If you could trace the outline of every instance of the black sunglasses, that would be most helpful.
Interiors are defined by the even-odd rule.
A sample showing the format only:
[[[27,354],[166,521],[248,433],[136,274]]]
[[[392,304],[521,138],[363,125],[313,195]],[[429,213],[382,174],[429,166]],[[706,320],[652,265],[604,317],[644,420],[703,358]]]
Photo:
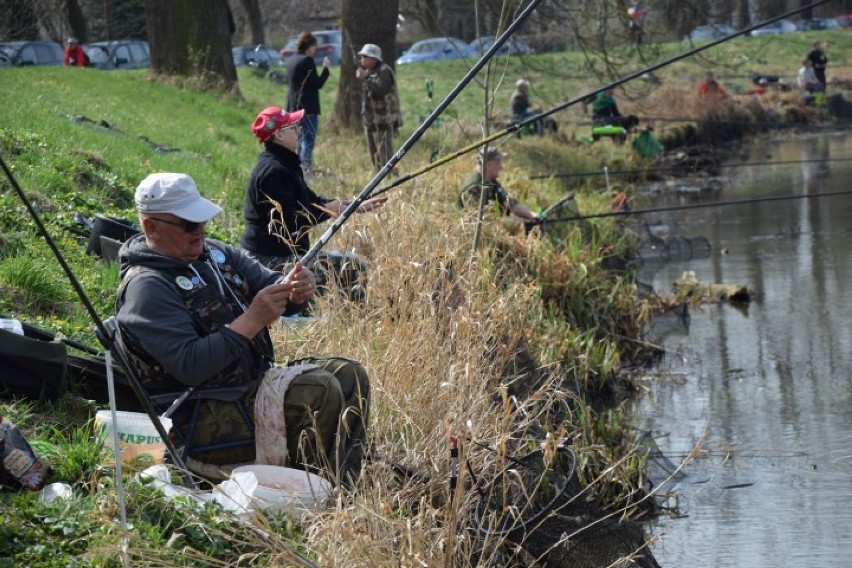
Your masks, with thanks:
[[[193,233],[200,227],[205,225],[205,222],[194,222],[183,220],[177,221],[173,221],[160,218],[152,217],[148,218],[152,220],[157,221],[182,228],[185,233]]]

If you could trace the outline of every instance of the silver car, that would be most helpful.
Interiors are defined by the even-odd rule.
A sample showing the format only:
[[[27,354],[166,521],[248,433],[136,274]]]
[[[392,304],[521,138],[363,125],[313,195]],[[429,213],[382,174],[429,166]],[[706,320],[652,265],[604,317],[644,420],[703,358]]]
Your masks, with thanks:
[[[738,31],[733,27],[723,22],[718,24],[711,24],[699,26],[692,30],[684,40],[692,42],[714,40],[718,40],[736,33]]]
[[[88,43],[84,45],[84,49],[89,59],[90,66],[105,70],[124,69],[145,68],[149,67],[149,47],[147,41],[137,40],[117,40]]]
[[[339,65],[342,51],[342,32],[339,30],[321,30],[311,32],[317,40],[317,47],[313,57],[316,65],[321,66],[324,58],[328,57],[332,65]],[[280,51],[280,56],[284,60],[297,52],[298,40],[298,34],[292,36],[284,47]]]
[[[0,43],[0,67],[37,66],[61,66],[63,62],[64,52],[59,43],[39,41],[17,41]]]
[[[533,50],[521,37],[511,37],[497,50],[496,55],[528,55],[533,53]],[[476,38],[468,44],[476,54],[485,53],[496,41],[496,36],[485,36]]]

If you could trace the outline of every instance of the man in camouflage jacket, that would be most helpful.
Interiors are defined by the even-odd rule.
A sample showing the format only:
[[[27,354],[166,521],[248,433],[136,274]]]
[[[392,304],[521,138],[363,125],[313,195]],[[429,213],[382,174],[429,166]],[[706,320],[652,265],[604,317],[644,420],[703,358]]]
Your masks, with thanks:
[[[126,241],[119,254],[122,278],[117,297],[118,345],[123,348],[149,394],[179,392],[189,387],[246,386],[243,400],[255,424],[271,417],[254,415],[254,403],[260,381],[282,368],[289,382],[272,421],[282,426],[278,437],[287,448],[276,448],[291,467],[324,469],[344,480],[359,474],[369,410],[369,378],[360,363],[337,358],[308,358],[276,368],[268,327],[283,314],[297,313],[314,294],[316,284],[312,272],[299,264],[286,276],[268,269],[229,245],[205,237],[205,224],[222,210],[201,196],[192,178],[184,174],[162,173],[149,175],[136,189],[136,203],[143,234]],[[252,435],[231,401],[203,400],[192,445],[226,442]],[[255,460],[255,447],[229,449],[190,457],[212,464],[242,463]],[[183,428],[190,419],[185,409],[173,415],[174,425]]]
[[[373,165],[378,172],[389,161],[393,154],[392,139],[397,128],[402,125],[402,121],[395,77],[391,68],[383,62],[381,48],[374,44],[365,44],[358,53],[360,64],[356,71],[356,77],[362,84],[362,122],[366,135]]]

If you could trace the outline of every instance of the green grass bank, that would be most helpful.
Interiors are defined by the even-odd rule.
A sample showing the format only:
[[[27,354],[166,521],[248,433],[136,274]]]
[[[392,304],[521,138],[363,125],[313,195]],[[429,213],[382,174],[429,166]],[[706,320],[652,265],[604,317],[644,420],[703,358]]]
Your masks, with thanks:
[[[572,438],[589,499],[635,518],[646,512],[640,478],[644,459],[635,452],[617,402],[624,386],[617,372],[641,353],[641,329],[653,307],[637,296],[634,283],[601,268],[603,244],[627,255],[636,237],[610,220],[594,221],[592,231],[567,228],[554,239],[525,238],[518,227],[487,217],[482,247],[473,255],[474,216],[456,207],[457,185],[472,168],[473,156],[464,156],[392,190],[390,203],[376,215],[356,215],[331,242],[330,248],[357,251],[373,260],[367,301],[355,306],[330,297],[319,302],[317,319],[301,330],[275,329],[276,350],[281,360],[312,354],[335,354],[361,360],[370,371],[377,394],[369,437],[379,455],[432,475],[429,484],[399,479],[385,463],[371,463],[355,492],[337,494],[329,511],[300,526],[284,516],[262,519],[262,535],[215,508],[165,500],[151,487],[128,482],[129,536],[119,531],[117,498],[108,459],[93,437],[91,420],[97,405],[71,394],[52,404],[2,398],[0,413],[20,425],[54,471],[51,480],[71,483],[75,498],[45,506],[34,492],[1,495],[0,566],[120,566],[123,536],[134,566],[298,566],[295,549],[324,566],[464,565],[478,556],[465,544],[478,502],[474,491],[462,491],[450,505],[446,488],[448,436],[466,436],[496,451],[469,444],[461,454],[474,471],[486,476],[500,461],[528,450],[544,438]],[[136,184],[153,170],[191,173],[204,193],[226,210],[208,229],[208,235],[235,243],[241,230],[242,192],[259,148],[249,129],[258,109],[284,101],[283,88],[241,70],[241,99],[151,82],[143,72],[29,68],[2,70],[0,152],[31,200],[102,318],[112,313],[118,268],[85,254],[86,239],[69,230],[75,213],[133,218],[132,197]],[[26,211],[5,180],[0,185],[0,311],[93,346],[92,323]],[[528,180],[529,174],[575,171],[639,163],[629,145],[583,144],[588,118],[579,106],[558,114],[558,137],[509,139],[502,147],[508,154],[504,185],[524,202],[539,210],[574,190],[580,212],[606,211],[610,196],[599,180]],[[659,73],[662,83],[625,86],[622,111],[695,118],[694,81],[707,67],[744,85],[758,58],[764,72],[792,75],[814,35],[779,40],[743,38]],[[517,76],[531,80],[535,102],[544,109],[598,87],[606,76],[601,56],[565,53],[497,60],[490,71],[495,109],[506,105]],[[315,178],[314,190],[331,197],[352,197],[372,178],[364,137],[329,126],[338,70],[322,92],[325,112],[315,157],[325,174]],[[472,84],[399,165],[404,174],[482,137],[484,90]],[[429,109],[424,80],[434,79],[436,101],[464,74],[463,62],[403,66],[398,70],[407,135]],[[647,53],[608,53],[626,73],[684,48],[676,44],[650,47]],[[829,40],[830,76],[843,77],[850,40],[846,31],[818,36]],[[770,99],[779,105],[796,104],[780,95]],[[617,406],[592,403],[603,398]]]

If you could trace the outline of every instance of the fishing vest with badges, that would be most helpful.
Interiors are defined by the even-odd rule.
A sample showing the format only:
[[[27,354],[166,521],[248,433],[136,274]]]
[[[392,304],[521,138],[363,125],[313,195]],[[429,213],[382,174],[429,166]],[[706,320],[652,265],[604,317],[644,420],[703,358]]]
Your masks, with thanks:
[[[127,285],[137,276],[143,273],[154,273],[169,282],[182,297],[187,309],[191,313],[198,335],[206,336],[216,332],[223,326],[233,321],[243,311],[239,304],[228,293],[228,287],[246,307],[251,302],[248,284],[242,276],[235,272],[227,256],[221,249],[209,245],[206,262],[193,262],[198,274],[189,268],[165,270],[136,265],[128,269],[120,285],[117,297],[119,304],[116,311],[120,308]],[[204,388],[243,384],[259,379],[261,374],[270,367],[274,359],[271,337],[264,329],[251,340],[249,349],[244,350],[239,358],[203,383]],[[183,386],[154,360],[129,333],[123,333],[120,328],[116,340],[126,353],[142,384],[152,393],[171,392]],[[213,269],[210,263],[216,263],[218,270]]]

